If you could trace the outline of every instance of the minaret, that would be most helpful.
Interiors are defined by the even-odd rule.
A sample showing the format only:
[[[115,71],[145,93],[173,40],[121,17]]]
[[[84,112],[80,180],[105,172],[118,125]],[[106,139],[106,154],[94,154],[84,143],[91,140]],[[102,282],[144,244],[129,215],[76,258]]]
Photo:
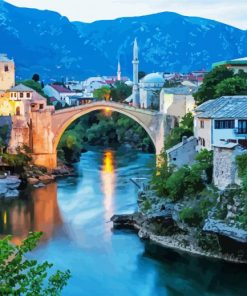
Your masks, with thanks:
[[[132,60],[133,66],[133,89],[132,93],[133,101],[133,106],[138,107],[140,106],[139,89],[139,81],[138,76],[139,70],[139,62],[138,53],[139,49],[138,48],[137,40],[135,37],[133,52],[133,62]]]
[[[118,65],[117,76],[117,81],[121,81],[121,68],[120,61],[118,61]]]

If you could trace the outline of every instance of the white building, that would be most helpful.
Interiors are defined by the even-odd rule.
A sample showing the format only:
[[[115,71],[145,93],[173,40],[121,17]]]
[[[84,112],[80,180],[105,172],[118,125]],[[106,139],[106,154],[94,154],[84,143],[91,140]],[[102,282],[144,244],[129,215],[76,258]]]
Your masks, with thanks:
[[[140,107],[145,109],[152,108],[159,108],[160,91],[164,85],[165,80],[164,79],[162,75],[158,73],[152,73],[145,76],[145,77],[141,79],[139,85]]]
[[[45,94],[49,97],[55,98],[62,103],[66,102],[66,98],[71,96],[80,95],[82,94],[77,92],[76,92],[69,89],[61,85],[46,85],[43,90]]]
[[[208,101],[204,103],[195,109],[196,116],[195,117],[194,128],[195,136],[198,141],[198,145],[197,149],[200,150],[204,148],[211,150],[214,145],[218,145],[223,142],[237,143],[244,147],[247,147],[247,96],[225,96],[217,99]]]
[[[247,57],[243,57],[243,58],[236,59],[223,61],[215,63],[211,66],[214,68],[218,66],[222,66],[223,65],[227,67],[229,69],[231,69],[235,72],[233,73],[238,73],[240,69],[241,70],[247,73]]]
[[[168,88],[163,88],[160,94],[160,111],[161,113],[169,115],[174,116],[179,120],[185,115],[190,112],[194,113],[195,105],[195,101],[192,94],[196,89],[195,87],[187,86],[178,86],[180,87]]]

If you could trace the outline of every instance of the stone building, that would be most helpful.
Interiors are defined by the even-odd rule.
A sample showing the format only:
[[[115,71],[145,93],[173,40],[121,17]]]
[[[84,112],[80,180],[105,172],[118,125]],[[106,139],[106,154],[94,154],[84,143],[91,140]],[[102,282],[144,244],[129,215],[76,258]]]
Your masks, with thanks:
[[[236,184],[240,185],[242,180],[238,177],[238,173],[236,163],[236,155],[240,155],[246,151],[237,144],[233,143],[223,142],[213,146],[214,157],[213,162],[213,181],[215,186],[222,190],[226,188],[227,186],[232,184]]]
[[[160,112],[161,112],[168,115],[175,116],[179,122],[181,118],[185,115],[190,112],[194,112],[195,106],[195,101],[192,94],[193,94],[195,88],[190,87],[186,86],[179,86],[181,87],[168,88],[164,88],[161,90],[160,97]]]
[[[197,154],[196,149],[197,142],[195,137],[189,137],[191,138],[183,137],[182,142],[174,146],[166,151],[169,165],[173,165],[179,168],[185,165],[190,165],[194,162],[196,154]]]
[[[6,54],[0,54],[0,93],[5,91],[9,89],[15,85],[15,65],[14,61],[9,59]]]

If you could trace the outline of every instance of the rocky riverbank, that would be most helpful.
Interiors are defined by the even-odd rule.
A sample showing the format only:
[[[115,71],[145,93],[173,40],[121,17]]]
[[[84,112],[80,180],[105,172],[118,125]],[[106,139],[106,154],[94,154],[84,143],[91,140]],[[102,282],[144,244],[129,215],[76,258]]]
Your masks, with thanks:
[[[21,191],[29,186],[30,187],[37,188],[46,186],[46,185],[56,181],[57,178],[68,176],[72,176],[75,174],[73,168],[63,165],[58,166],[55,170],[49,171],[44,168],[31,165],[32,166],[25,167],[23,171],[20,175],[11,176],[5,175],[0,176],[0,198],[18,198]]]
[[[149,240],[163,247],[196,255],[201,256],[218,259],[234,263],[240,263],[247,264],[247,231],[236,227],[227,225],[224,222],[213,219],[206,219],[203,227],[189,226],[181,222],[179,218],[179,205],[168,202],[159,203],[158,199],[154,197],[152,203],[154,206],[147,211],[143,211],[143,206],[145,202],[144,193],[140,191],[138,200],[139,208],[139,212],[128,215],[114,215],[111,220],[115,229],[120,229],[133,229],[137,231],[140,238],[145,240]]]
[[[19,189],[21,182],[20,178],[17,176],[1,176],[0,179],[0,199],[1,197],[10,198],[15,198],[19,196]]]

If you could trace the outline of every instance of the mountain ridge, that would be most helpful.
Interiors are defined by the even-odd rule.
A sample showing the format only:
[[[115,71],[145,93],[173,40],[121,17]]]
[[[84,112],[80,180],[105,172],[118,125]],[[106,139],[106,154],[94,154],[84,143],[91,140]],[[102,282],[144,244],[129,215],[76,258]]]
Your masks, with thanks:
[[[5,52],[16,60],[17,75],[19,79],[28,78],[35,72],[39,73],[44,80],[54,79],[59,80],[66,77],[78,79],[83,79],[89,76],[100,75],[114,75],[117,67],[117,60],[120,59],[122,67],[122,75],[132,76],[132,47],[134,38],[137,37],[140,48],[140,69],[147,72],[158,71],[164,71],[187,72],[204,68],[210,69],[212,63],[222,60],[247,56],[247,31],[206,18],[184,16],[173,12],[164,12],[142,16],[117,18],[113,20],[101,20],[89,23],[75,21],[71,22],[67,17],[53,11],[28,8],[20,8],[0,0],[0,39],[5,41],[0,43],[0,52]]]

